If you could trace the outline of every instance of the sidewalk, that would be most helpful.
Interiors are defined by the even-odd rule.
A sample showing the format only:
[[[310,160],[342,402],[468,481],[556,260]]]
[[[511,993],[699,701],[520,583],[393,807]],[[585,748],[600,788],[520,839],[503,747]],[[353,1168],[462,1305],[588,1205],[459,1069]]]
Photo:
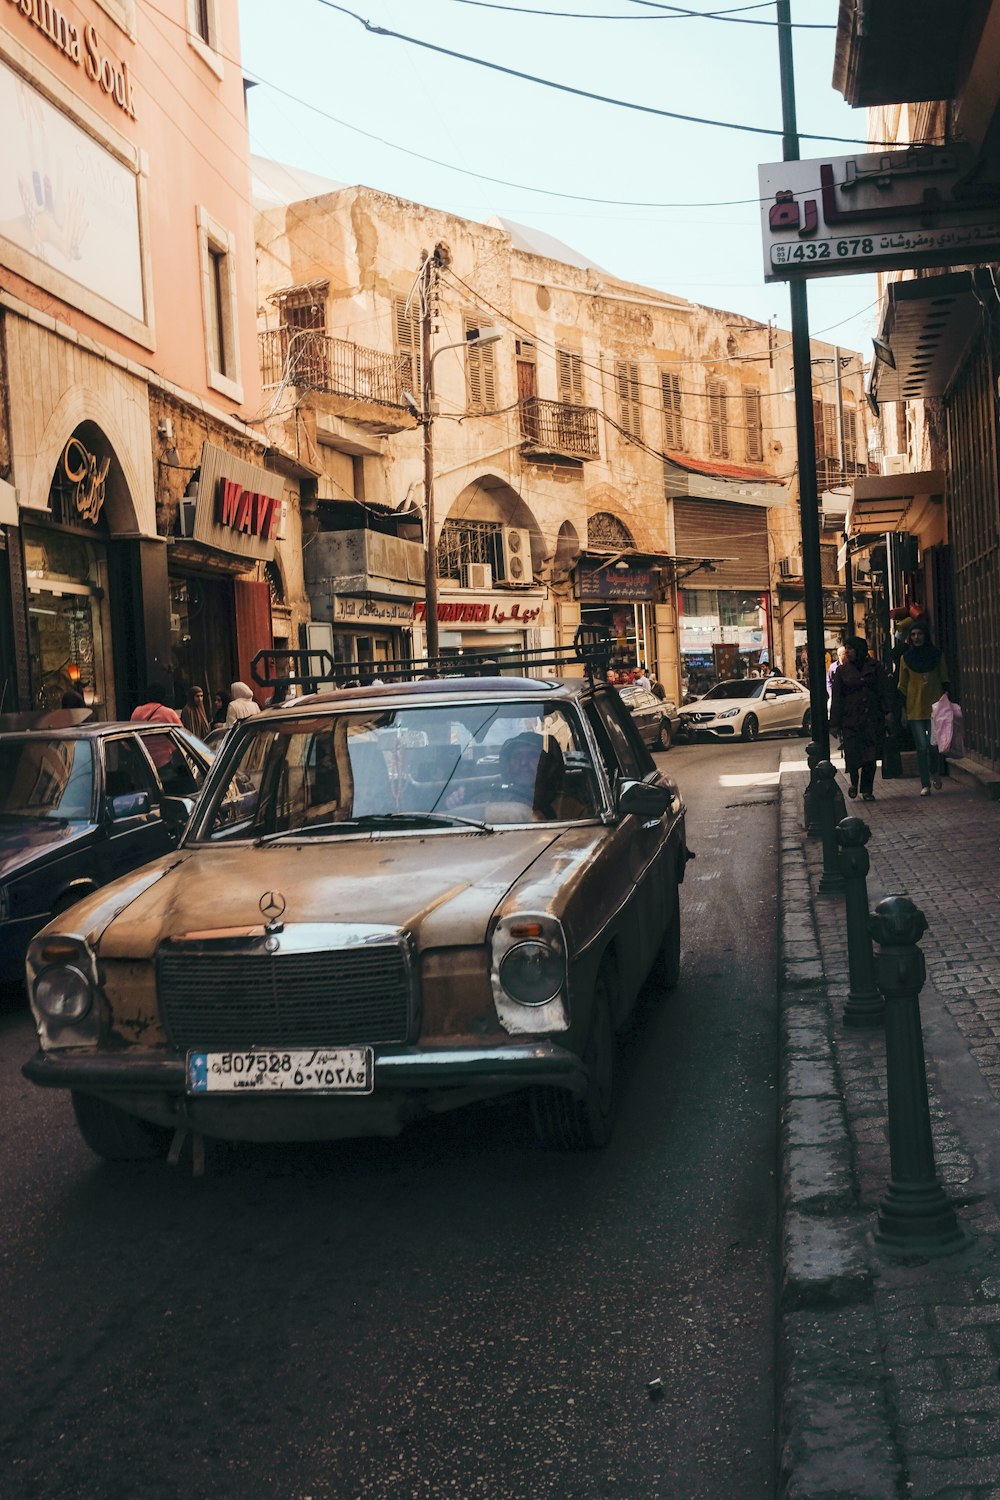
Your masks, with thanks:
[[[781,762],[782,1206],[782,1299],[779,1356],[779,1493],[783,1500],[1000,1500],[1000,807],[967,777],[948,777],[942,791],[921,799],[916,779],[877,780],[875,804],[847,803],[871,825],[869,906],[888,894],[907,893],[930,924],[920,944],[928,966],[921,1007],[937,1171],[971,1239],[968,1248],[947,1258],[899,1261],[879,1256],[873,1238],[876,1208],[890,1176],[882,1031],[843,1028],[841,1016],[848,989],[843,896],[816,892],[822,865],[821,841],[804,835],[801,797],[809,776],[802,748],[788,745]]]

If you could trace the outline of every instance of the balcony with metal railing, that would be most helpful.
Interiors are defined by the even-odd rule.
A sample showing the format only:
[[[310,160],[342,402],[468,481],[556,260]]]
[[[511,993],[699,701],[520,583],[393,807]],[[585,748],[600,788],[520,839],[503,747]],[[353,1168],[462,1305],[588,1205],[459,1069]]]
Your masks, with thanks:
[[[591,407],[547,400],[536,397],[525,397],[518,404],[523,450],[526,454],[580,460],[600,457],[598,433],[597,410]]]
[[[318,331],[283,327],[258,332],[258,340],[263,388],[275,389],[283,385],[333,398],[323,405],[336,414],[348,416],[364,425],[375,424],[389,431],[413,425],[403,393],[413,382],[410,359],[365,347]],[[366,415],[365,408],[379,409]]]

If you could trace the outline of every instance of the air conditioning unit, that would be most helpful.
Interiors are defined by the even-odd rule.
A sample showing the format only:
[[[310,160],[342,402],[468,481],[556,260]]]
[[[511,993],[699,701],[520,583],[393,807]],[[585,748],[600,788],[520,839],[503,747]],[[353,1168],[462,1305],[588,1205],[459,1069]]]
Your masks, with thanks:
[[[902,454],[883,455],[881,462],[881,472],[883,477],[898,475],[908,472],[906,455]]]
[[[800,555],[794,555],[780,559],[779,564],[779,575],[784,578],[797,577],[802,576],[802,560]]]
[[[504,527],[501,533],[501,544],[504,579],[508,584],[527,586],[532,584],[533,580],[529,530],[522,528]]]
[[[491,565],[482,563],[470,563],[464,565],[462,569],[462,586],[468,589],[473,589],[483,591],[491,590],[493,585],[493,577]]]

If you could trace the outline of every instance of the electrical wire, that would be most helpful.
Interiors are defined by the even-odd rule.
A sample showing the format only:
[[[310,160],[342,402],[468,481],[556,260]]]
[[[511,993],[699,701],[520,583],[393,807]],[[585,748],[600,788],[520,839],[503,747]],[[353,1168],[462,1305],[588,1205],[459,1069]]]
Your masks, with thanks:
[[[332,0],[315,0],[322,6],[356,21],[371,35],[399,40],[444,56],[578,97],[661,118],[751,134],[781,137],[785,134],[783,127],[765,127],[686,114],[600,94],[522,71],[377,25]],[[874,144],[862,139],[798,131],[799,140],[815,140],[860,146],[870,146]]]
[[[704,12],[689,11],[675,6],[657,6],[656,10],[663,13],[646,15],[604,14],[588,12],[557,11],[499,3],[499,0],[453,0],[453,2],[496,11],[563,19],[644,21],[667,20],[694,18],[703,19],[730,19],[736,11],[755,10],[769,8],[774,0],[761,0],[757,3],[739,7],[734,7],[732,11]],[[759,24],[777,25],[771,22],[760,22]],[[823,29],[836,29],[830,26]]]

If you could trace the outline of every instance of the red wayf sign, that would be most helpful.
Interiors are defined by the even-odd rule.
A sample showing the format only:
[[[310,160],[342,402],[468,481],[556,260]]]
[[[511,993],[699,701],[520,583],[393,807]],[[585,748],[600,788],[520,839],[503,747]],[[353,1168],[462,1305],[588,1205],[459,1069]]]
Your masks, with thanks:
[[[271,540],[276,530],[280,511],[280,501],[274,497],[246,490],[236,482],[220,477],[217,482],[216,499],[216,523],[246,535],[258,536],[265,541]]]

